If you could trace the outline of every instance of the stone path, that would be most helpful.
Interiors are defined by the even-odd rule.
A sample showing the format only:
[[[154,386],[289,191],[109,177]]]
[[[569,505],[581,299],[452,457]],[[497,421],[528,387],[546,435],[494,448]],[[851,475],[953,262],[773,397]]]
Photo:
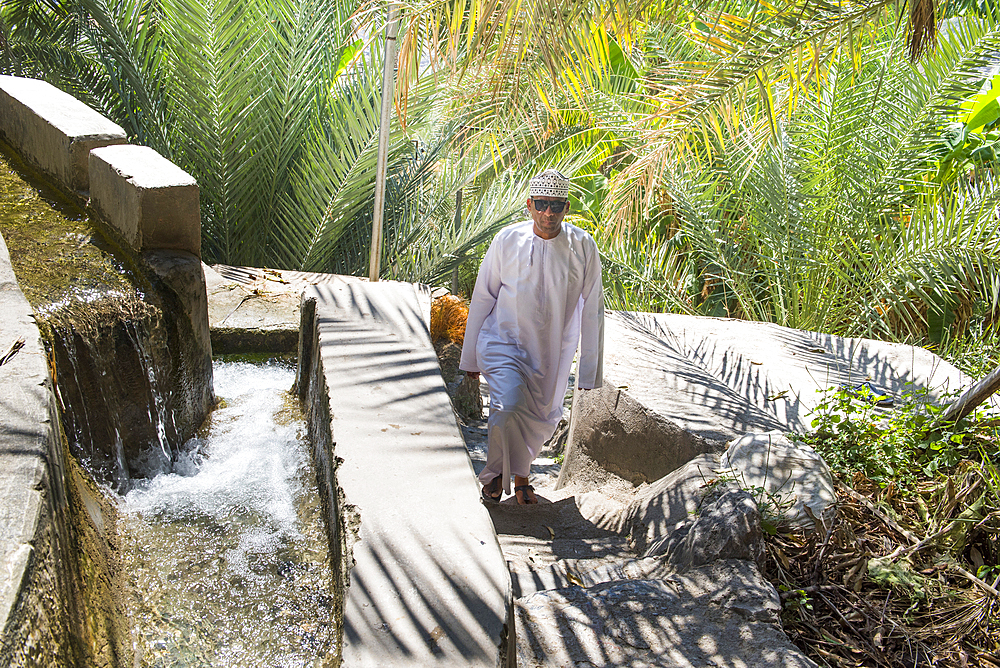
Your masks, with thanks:
[[[518,666],[815,666],[784,636],[779,595],[756,568],[763,552],[758,505],[748,492],[710,483],[727,462],[734,468],[724,474],[735,480],[761,467],[767,490],[803,476],[830,476],[821,459],[782,438],[786,431],[803,431],[821,395],[815,390],[868,380],[898,399],[914,385],[927,388],[932,399],[967,382],[956,369],[928,351],[901,345],[798,331],[769,324],[665,314],[609,313],[605,325],[605,387],[577,395],[563,466],[556,465],[552,449],[538,459],[531,475],[541,504],[522,508],[511,497],[489,509],[511,576],[517,631]],[[486,452],[484,422],[466,423],[462,432],[478,472],[483,466]],[[819,504],[806,524],[824,520],[832,493],[809,500]],[[794,493],[827,488],[804,477]],[[744,442],[748,450],[740,465],[732,464]]]
[[[807,408],[818,377],[830,382],[869,377],[892,390],[927,367],[936,380],[945,369],[937,357],[918,361],[910,350],[781,329],[765,332],[779,342],[766,349],[744,349],[748,340],[765,339],[761,324],[662,316],[617,314],[608,318],[605,388],[578,396],[566,462],[557,463],[558,446],[544,449],[531,470],[540,505],[521,507],[510,496],[487,510],[509,572],[518,666],[815,666],[787,639],[780,625],[781,604],[776,590],[762,578],[755,562],[760,553],[758,511],[744,491],[706,499],[704,473],[695,464],[715,470],[728,440],[745,432],[794,427]],[[260,329],[292,329],[295,316],[271,323],[276,306],[263,289],[247,289],[246,294],[220,294],[219,322],[242,317]],[[462,439],[477,474],[486,460],[486,421],[472,420],[460,425]],[[343,471],[351,497],[361,499],[370,488],[370,479],[347,480],[348,468]],[[450,392],[459,376],[438,350]],[[364,651],[378,645],[375,637],[359,638],[349,644]],[[478,499],[475,479],[453,483]],[[390,583],[384,591],[390,600],[399,589]],[[332,356],[343,355],[343,345],[330,347]],[[396,649],[385,647],[381,658],[397,655]],[[488,387],[479,387],[488,406]],[[747,514],[731,511],[747,505]]]
[[[779,619],[781,608],[775,589],[761,577],[751,559],[717,559],[676,570],[660,557],[639,559],[619,519],[638,496],[632,484],[605,476],[597,488],[586,485],[556,489],[559,475],[558,444],[549,442],[532,467],[531,478],[540,502],[537,506],[518,506],[513,496],[488,508],[510,573],[516,621],[518,665],[524,667],[558,666],[815,666],[784,636]],[[477,474],[486,463],[486,421],[458,419]],[[480,390],[488,413],[488,388],[483,381]]]

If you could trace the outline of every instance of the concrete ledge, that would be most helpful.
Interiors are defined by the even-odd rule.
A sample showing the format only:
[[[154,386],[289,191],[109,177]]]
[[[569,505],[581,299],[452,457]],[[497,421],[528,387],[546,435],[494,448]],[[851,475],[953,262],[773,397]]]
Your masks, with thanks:
[[[170,330],[176,332],[172,342],[173,354],[184,361],[175,370],[171,395],[172,422],[177,425],[185,441],[197,431],[217,403],[213,388],[213,368],[206,285],[200,259],[185,251],[156,249],[143,252],[141,258],[150,271],[158,279],[154,284],[163,303],[165,323]]]
[[[90,155],[90,184],[91,205],[108,225],[115,229],[134,250],[165,249],[186,251],[200,257],[200,214],[198,185],[191,176],[152,149],[144,146],[122,145],[94,149]]]
[[[221,265],[213,267],[202,265],[208,293],[208,311],[213,354],[250,353],[295,354],[299,341],[300,318],[299,309],[302,290],[307,284],[329,280],[330,275],[322,274],[309,275],[306,279],[301,273]]]
[[[429,293],[411,284],[391,282],[369,283],[346,277],[305,289],[298,389],[310,407],[310,428],[332,434],[331,451],[316,459],[341,462],[327,484],[339,486],[348,572],[343,604],[342,665],[349,668],[364,666],[501,666],[514,659],[507,643],[512,640],[510,579],[489,515],[480,502],[478,485],[455,419],[428,333]]]
[[[823,397],[819,391],[846,383],[854,385],[867,380],[898,398],[918,387],[927,388],[932,398],[971,383],[971,379],[933,353],[919,347],[797,330],[768,323],[670,314],[611,312],[606,315],[604,388],[575,393],[569,441],[558,485],[569,485],[576,476],[593,476],[594,466],[636,484],[655,481],[701,453],[722,452],[727,442],[748,432],[782,431],[804,433],[809,430],[810,413]]]
[[[65,499],[55,424],[55,406],[40,334],[33,320],[31,308],[19,289],[13,274],[6,245],[0,237],[0,355],[6,354],[14,342],[23,339],[23,346],[0,367],[0,574],[0,666],[65,666],[70,660],[62,593],[68,586],[61,556],[65,541]]]
[[[4,75],[0,77],[0,135],[15,148],[24,160],[55,180],[64,187],[77,191],[86,191],[89,187],[89,153],[93,148],[126,143],[126,135],[122,128],[70,95],[43,81]]]

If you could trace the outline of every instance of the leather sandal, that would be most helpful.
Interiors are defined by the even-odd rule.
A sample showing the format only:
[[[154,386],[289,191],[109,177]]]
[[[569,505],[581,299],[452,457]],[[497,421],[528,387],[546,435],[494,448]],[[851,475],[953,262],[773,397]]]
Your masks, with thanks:
[[[521,505],[534,505],[538,503],[537,498],[533,501],[529,501],[527,495],[528,491],[534,492],[533,486],[529,484],[524,485],[516,486],[515,485],[514,490],[515,496],[518,490],[522,492],[522,498],[524,499],[524,503],[518,502],[520,506]]]
[[[498,503],[502,496],[502,483],[501,476],[497,475],[494,479],[482,487],[481,493],[482,499],[484,503],[493,504]]]

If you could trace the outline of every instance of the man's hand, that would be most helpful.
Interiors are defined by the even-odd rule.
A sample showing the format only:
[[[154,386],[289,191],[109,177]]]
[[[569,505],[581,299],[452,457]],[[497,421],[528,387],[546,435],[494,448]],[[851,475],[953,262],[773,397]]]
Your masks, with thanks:
[[[465,371],[467,372],[465,372],[467,376],[474,379],[478,379],[481,373],[477,372]]]

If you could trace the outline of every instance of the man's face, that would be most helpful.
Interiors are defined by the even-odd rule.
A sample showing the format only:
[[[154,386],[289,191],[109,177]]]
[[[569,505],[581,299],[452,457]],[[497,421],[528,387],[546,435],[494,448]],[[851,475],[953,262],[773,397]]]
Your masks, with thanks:
[[[535,234],[545,239],[551,239],[557,236],[561,230],[561,224],[569,208],[566,198],[538,197],[527,199],[527,205],[533,220]],[[551,202],[563,203],[563,208],[561,212],[555,213],[552,206],[547,206],[541,211],[537,210],[536,200],[540,203]]]

